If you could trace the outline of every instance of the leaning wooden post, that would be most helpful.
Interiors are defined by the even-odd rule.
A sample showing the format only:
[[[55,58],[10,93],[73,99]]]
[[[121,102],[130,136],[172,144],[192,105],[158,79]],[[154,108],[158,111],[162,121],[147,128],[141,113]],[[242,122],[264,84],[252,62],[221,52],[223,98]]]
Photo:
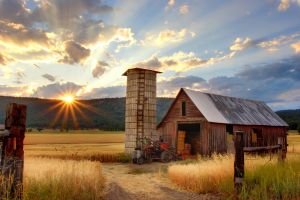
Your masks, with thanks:
[[[6,112],[5,127],[9,132],[8,136],[4,139],[3,148],[1,168],[2,173],[7,180],[5,181],[12,181],[12,183],[6,183],[11,185],[11,191],[7,191],[12,199],[22,199],[23,181],[24,155],[23,144],[25,135],[26,125],[26,106],[19,104],[12,103],[7,106]]]
[[[244,137],[243,139],[244,132],[242,131],[236,131],[235,134],[234,147],[235,145],[235,152],[234,171],[234,180],[235,194],[238,195],[241,190],[242,186],[243,179],[244,175],[244,149],[243,151],[244,145]]]

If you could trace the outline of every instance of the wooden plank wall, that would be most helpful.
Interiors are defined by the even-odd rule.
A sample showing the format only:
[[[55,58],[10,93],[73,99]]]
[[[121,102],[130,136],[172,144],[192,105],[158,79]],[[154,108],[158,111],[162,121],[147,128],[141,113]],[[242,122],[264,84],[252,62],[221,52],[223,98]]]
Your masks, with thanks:
[[[178,120],[183,120],[191,118],[204,118],[204,117],[194,104],[184,92],[181,92],[178,97],[177,100],[171,109],[166,118],[169,119],[174,118]],[[186,116],[181,116],[181,105],[182,101],[185,101],[186,103]]]
[[[251,137],[252,129],[254,128],[261,129],[262,131],[263,142],[262,145],[265,146],[277,145],[278,143],[278,137],[284,137],[285,141],[284,141],[286,144],[286,131],[287,133],[286,127],[281,127],[261,126],[257,126],[239,125],[235,125],[234,124],[233,129],[234,132],[239,131],[244,131],[245,133],[244,139],[245,145],[245,147],[251,147],[252,145]]]
[[[208,146],[206,154],[210,155],[213,153],[226,153],[227,151],[227,139],[226,126],[225,124],[209,123],[208,134]]]
[[[227,152],[227,144],[226,125],[223,124],[209,123],[204,117],[194,104],[184,92],[181,92],[178,96],[176,101],[171,107],[169,112],[166,116],[162,125],[158,128],[158,132],[163,136],[164,140],[169,142],[171,144],[176,147],[177,141],[177,123],[201,123],[201,135],[199,143],[199,153],[202,155],[209,155],[214,152],[223,153]],[[182,100],[186,102],[186,116],[181,116],[181,104]]]
[[[177,100],[171,106],[170,111],[166,116],[161,126],[157,130],[160,135],[163,136],[164,140],[167,141],[176,147],[177,139],[177,124],[180,120],[180,122],[204,121],[205,119],[204,117],[194,104],[183,91],[178,96]],[[181,116],[181,105],[182,101],[186,101],[186,116]]]

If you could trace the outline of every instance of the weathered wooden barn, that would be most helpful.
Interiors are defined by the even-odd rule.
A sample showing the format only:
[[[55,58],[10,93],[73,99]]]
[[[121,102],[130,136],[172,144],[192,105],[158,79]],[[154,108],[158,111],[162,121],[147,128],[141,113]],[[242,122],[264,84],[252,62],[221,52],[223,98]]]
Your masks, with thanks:
[[[170,143],[178,149],[178,142],[180,138],[178,133],[183,132],[185,133],[184,143],[191,145],[191,154],[209,155],[214,152],[219,153],[225,153],[227,150],[227,133],[234,133],[239,130],[245,133],[244,139],[245,146],[250,147],[277,145],[278,137],[283,137],[286,145],[287,124],[263,102],[238,98],[224,96],[200,92],[182,88],[178,94],[164,117],[157,127],[157,130],[164,140]]]

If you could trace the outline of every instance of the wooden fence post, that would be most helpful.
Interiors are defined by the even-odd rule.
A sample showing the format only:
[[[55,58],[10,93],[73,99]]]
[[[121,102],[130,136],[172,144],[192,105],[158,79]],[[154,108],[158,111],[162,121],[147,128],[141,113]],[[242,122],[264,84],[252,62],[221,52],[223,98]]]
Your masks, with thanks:
[[[234,144],[235,148],[235,152],[234,171],[234,181],[235,193],[236,195],[240,192],[242,185],[244,174],[244,149],[243,151],[244,145],[244,132],[242,131],[236,131],[235,134]]]
[[[278,137],[278,145],[282,146],[278,149],[278,162],[280,162],[280,163],[284,161],[285,157],[284,150],[285,152],[284,138],[282,137]]]
[[[26,111],[27,107],[24,105],[12,103],[7,106],[6,112],[5,127],[8,130],[9,134],[3,138],[2,152],[1,159],[1,171],[4,178],[6,182],[4,185],[11,185],[11,191],[2,191],[1,195],[9,195],[11,199],[22,199],[23,185],[23,178],[24,158],[23,141],[24,141],[26,126]],[[6,190],[9,188],[1,188]]]

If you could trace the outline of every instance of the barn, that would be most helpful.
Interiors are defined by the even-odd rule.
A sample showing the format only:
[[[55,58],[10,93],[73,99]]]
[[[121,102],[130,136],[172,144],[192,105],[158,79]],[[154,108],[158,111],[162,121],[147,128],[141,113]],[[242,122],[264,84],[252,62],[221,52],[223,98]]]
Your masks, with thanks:
[[[232,134],[238,131],[244,131],[244,142],[246,147],[272,146],[278,144],[278,137],[283,137],[284,144],[286,144],[287,129],[288,125],[274,112],[264,102],[238,98],[218,95],[181,88],[175,99],[164,117],[157,127],[157,131],[164,141],[168,142],[174,146],[180,154],[188,148],[190,154],[210,155],[215,152],[218,153],[227,153],[227,132]]]

